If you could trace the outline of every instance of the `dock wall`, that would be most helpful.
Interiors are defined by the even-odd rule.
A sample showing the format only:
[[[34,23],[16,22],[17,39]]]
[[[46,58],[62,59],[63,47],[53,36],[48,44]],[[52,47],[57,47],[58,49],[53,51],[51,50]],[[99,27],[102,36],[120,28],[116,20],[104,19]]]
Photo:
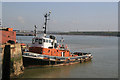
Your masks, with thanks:
[[[3,50],[2,55],[2,79],[4,80],[4,78],[8,77],[8,79],[12,77],[17,76],[23,73],[24,69],[22,55],[21,45],[17,43],[18,44],[7,44],[2,46]]]

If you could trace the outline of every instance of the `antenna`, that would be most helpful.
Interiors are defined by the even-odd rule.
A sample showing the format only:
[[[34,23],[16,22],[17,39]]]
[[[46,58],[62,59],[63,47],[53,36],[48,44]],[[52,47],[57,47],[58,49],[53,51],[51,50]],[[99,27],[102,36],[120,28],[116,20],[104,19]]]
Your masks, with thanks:
[[[37,29],[36,25],[34,25],[35,29],[34,30],[34,36],[36,37],[37,36],[37,32],[36,29]]]
[[[47,12],[44,16],[45,18],[44,28],[43,26],[45,36],[44,34],[45,38],[46,36],[46,31],[47,21],[51,19],[48,19],[49,15],[50,17],[51,12],[50,10],[48,14]]]
[[[2,25],[2,21],[0,17],[0,27]]]

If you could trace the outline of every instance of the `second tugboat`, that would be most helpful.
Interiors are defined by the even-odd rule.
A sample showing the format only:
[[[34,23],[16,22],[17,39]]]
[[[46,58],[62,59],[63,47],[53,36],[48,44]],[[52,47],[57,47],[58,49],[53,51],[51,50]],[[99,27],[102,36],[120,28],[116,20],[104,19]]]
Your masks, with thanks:
[[[83,62],[86,61],[91,60],[93,56],[92,57],[91,53],[87,53],[77,52],[71,53],[66,45],[62,44],[64,43],[60,44],[58,43],[55,36],[50,35],[48,38],[46,35],[46,29],[47,21],[49,20],[48,17],[49,17],[51,12],[47,13],[44,15],[45,19],[44,28],[43,26],[44,30],[44,36],[42,37],[37,37],[36,32],[36,25],[35,28],[35,36],[32,40],[32,44],[29,48],[29,51],[25,52],[23,52],[23,61],[25,68],[26,66],[39,65],[66,65],[70,64]]]

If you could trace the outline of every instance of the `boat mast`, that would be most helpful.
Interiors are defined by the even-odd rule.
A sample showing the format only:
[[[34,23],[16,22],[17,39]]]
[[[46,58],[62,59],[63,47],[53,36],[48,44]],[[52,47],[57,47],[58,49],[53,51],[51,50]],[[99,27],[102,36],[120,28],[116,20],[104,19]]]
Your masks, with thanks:
[[[47,21],[51,19],[48,19],[48,18],[50,15],[51,11],[50,10],[48,14],[47,12],[44,16],[45,18],[44,28],[43,26],[44,31],[44,35],[46,38],[46,31]]]

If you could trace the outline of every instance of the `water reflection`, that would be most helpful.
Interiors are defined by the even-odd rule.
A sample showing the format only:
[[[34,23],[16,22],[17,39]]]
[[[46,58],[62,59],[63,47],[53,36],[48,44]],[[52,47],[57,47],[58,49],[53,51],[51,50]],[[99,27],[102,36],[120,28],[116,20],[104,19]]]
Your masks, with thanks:
[[[74,69],[86,66],[88,66],[93,62],[91,61],[87,61],[89,62],[75,64],[71,65],[61,66],[45,67],[41,67],[27,68],[25,71],[25,72],[22,77],[25,78],[29,78],[27,77],[32,78],[69,78],[71,74],[71,70],[75,70]]]

